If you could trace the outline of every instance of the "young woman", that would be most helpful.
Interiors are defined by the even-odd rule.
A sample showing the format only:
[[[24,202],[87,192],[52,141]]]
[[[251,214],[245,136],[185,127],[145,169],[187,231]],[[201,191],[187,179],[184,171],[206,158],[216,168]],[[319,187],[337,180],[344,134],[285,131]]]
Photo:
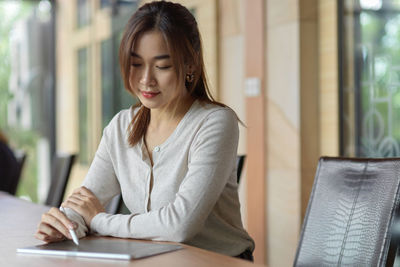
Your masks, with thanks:
[[[119,237],[181,242],[228,255],[235,256],[251,260],[254,243],[242,226],[237,189],[236,160],[238,137],[238,118],[230,108],[213,100],[209,93],[205,76],[200,34],[195,19],[186,8],[178,4],[162,1],[145,4],[134,13],[126,27],[119,50],[120,66],[126,89],[139,99],[139,104],[131,109],[119,112],[104,130],[97,152],[81,188],[77,189],[62,205],[66,211],[68,218],[55,207],[43,216],[35,237],[46,242],[54,242],[67,238],[72,239],[67,228],[74,228],[79,238],[85,236],[89,231],[99,234]],[[104,206],[120,192],[131,215],[105,214]]]

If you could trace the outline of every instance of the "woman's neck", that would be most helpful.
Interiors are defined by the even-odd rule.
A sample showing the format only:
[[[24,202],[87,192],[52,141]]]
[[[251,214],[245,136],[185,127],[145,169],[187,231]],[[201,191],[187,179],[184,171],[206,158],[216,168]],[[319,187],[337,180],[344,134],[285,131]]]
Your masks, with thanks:
[[[150,122],[149,127],[156,128],[166,123],[178,123],[184,116],[190,108],[193,103],[195,99],[189,95],[179,100],[179,103],[172,103],[169,108],[159,109],[151,109],[150,114]]]

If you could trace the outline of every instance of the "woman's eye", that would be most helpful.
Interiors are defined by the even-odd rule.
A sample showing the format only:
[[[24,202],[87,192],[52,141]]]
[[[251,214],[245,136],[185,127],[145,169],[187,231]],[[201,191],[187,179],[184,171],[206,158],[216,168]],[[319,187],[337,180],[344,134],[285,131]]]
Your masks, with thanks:
[[[157,66],[155,67],[161,70],[165,70],[170,68],[172,66]]]
[[[138,63],[132,63],[131,65],[134,67],[139,67],[142,65]]]

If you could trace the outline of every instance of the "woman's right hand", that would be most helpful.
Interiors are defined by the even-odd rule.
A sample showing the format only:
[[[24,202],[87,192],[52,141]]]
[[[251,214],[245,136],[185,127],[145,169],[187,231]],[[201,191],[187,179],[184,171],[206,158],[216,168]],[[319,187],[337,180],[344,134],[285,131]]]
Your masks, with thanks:
[[[72,239],[68,229],[74,229],[77,227],[76,223],[69,220],[64,213],[62,213],[58,208],[52,207],[48,212],[43,214],[41,218],[41,222],[39,223],[37,232],[35,234],[35,238],[43,241],[48,243],[61,241],[65,239],[65,238]]]

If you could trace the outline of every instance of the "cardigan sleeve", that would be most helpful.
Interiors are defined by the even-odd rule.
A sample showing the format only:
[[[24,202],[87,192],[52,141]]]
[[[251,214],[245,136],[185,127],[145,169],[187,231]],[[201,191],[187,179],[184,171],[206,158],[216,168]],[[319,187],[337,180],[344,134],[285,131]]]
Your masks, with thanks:
[[[103,206],[104,206],[116,195],[120,192],[120,186],[116,176],[108,148],[107,142],[109,133],[108,132],[109,128],[107,127],[103,130],[103,135],[102,137],[94,158],[84,181],[82,185],[86,187],[93,192]],[[82,216],[70,208],[66,208],[67,216],[78,224],[76,232],[79,238],[85,236],[88,231],[87,227]]]
[[[238,124],[236,114],[229,108],[221,108],[210,113],[202,122],[194,138],[190,148],[188,170],[176,194],[174,201],[159,209],[140,214],[123,215],[121,214],[115,215],[100,213],[93,218],[90,226],[92,230],[102,235],[166,241],[184,242],[194,236],[204,227],[204,223],[214,207],[235,167],[238,138]]]

